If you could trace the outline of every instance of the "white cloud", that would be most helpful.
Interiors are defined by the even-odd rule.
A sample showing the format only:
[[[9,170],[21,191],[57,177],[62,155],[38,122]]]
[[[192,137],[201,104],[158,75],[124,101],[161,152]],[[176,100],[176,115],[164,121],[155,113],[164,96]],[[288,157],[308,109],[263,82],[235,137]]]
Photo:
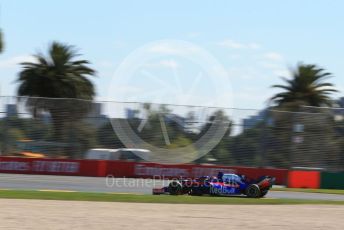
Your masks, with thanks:
[[[261,47],[261,45],[257,43],[249,43],[248,46],[248,48],[255,49],[260,49]]]
[[[260,64],[260,66],[269,71],[275,76],[281,77],[281,76],[285,77],[289,77],[290,76],[290,72],[286,66],[285,63],[282,62],[269,59],[266,59],[258,64]]]
[[[165,44],[158,44],[150,48],[150,51],[154,53],[159,53],[170,54],[174,54],[178,53],[176,49],[175,48]]]
[[[25,62],[35,62],[36,59],[33,56],[29,55],[19,55],[17,56],[11,57],[6,59],[0,60],[0,68],[13,68],[17,67],[20,63]]]
[[[245,45],[241,43],[236,42],[232,40],[225,40],[223,41],[218,43],[220,46],[228,48],[236,49],[240,49],[245,48]]]
[[[235,41],[230,39],[227,39],[217,43],[219,46],[232,49],[258,49],[262,47],[259,44],[255,43],[243,43]]]
[[[262,54],[261,60],[259,64],[264,68],[268,70],[275,76],[279,76],[289,77],[290,75],[290,73],[287,68],[286,65],[284,56],[282,54],[275,52],[269,52]]]
[[[280,54],[276,52],[269,52],[267,53],[266,53],[262,56],[266,59],[272,61],[280,61],[284,60],[284,59],[283,55]]]

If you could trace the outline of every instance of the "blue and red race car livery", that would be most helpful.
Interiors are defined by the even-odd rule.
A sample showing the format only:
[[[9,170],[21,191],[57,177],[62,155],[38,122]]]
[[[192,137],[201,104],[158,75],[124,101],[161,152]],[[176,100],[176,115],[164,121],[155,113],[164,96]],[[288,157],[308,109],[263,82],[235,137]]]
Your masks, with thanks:
[[[156,195],[162,194],[179,195],[187,194],[190,195],[205,195],[203,194],[212,195],[223,196],[242,195],[246,195],[247,197],[256,198],[264,197],[275,182],[275,178],[268,176],[263,176],[255,180],[251,180],[247,178],[243,175],[231,174],[223,174],[220,172],[217,177],[211,176],[206,176],[194,179],[182,179],[174,180],[166,187],[153,189],[153,194]]]

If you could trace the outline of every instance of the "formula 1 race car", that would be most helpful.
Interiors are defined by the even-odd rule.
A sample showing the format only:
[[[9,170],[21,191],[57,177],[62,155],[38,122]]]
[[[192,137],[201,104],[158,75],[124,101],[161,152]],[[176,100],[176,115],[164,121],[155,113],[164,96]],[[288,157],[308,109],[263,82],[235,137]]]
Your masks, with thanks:
[[[194,179],[184,179],[172,180],[167,187],[153,189],[153,195],[167,194],[174,195],[181,195],[185,194],[192,195],[203,195],[224,196],[241,195],[245,195],[251,198],[259,198],[264,197],[275,182],[275,178],[268,176],[263,176],[255,180],[249,180],[246,176],[242,175],[232,174],[224,174],[220,172],[217,177],[206,176]]]

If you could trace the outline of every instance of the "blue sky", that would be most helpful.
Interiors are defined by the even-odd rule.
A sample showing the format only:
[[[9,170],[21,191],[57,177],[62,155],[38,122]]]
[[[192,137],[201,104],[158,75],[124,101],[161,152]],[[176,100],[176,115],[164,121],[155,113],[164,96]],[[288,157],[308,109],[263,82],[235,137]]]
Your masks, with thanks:
[[[97,99],[123,101],[147,101],[184,104],[207,105],[260,109],[266,105],[266,100],[276,92],[269,86],[280,82],[279,75],[287,76],[289,67],[295,66],[298,61],[317,64],[331,72],[335,77],[331,80],[341,92],[333,96],[340,97],[344,91],[344,61],[343,57],[344,45],[343,13],[344,2],[339,0],[327,1],[322,0],[314,1],[307,0],[299,1],[232,1],[228,0],[208,1],[154,1],[76,0],[71,1],[63,0],[55,1],[33,0],[28,1],[10,0],[1,0],[1,17],[0,24],[5,36],[5,52],[0,55],[0,95],[15,95],[17,86],[14,82],[20,69],[17,63],[33,59],[29,55],[46,49],[49,43],[54,40],[68,43],[79,48],[84,58],[91,61],[93,66],[98,72],[98,76],[93,78],[97,91]],[[189,60],[188,48],[184,50],[182,56],[165,50],[140,65],[134,73],[124,73],[131,76],[124,80],[115,75],[118,69],[126,58],[149,42],[151,48],[158,44],[160,40],[170,41],[175,40],[185,42],[205,52],[221,65],[228,76],[228,82],[217,78],[217,74],[204,71],[205,66]],[[173,87],[169,90],[164,88],[164,84]],[[221,91],[214,97],[216,89]]]

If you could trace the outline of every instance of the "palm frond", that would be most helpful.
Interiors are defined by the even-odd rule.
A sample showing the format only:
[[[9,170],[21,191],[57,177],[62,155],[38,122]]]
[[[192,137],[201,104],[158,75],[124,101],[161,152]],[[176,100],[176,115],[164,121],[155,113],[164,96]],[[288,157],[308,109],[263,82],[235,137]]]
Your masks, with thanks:
[[[281,105],[285,103],[296,102],[303,102],[309,105],[318,106],[322,104],[328,104],[332,103],[330,96],[332,92],[337,92],[332,83],[326,82],[324,81],[333,76],[330,72],[325,72],[325,70],[314,65],[307,65],[299,63],[296,69],[291,70],[292,78],[282,77],[282,80],[287,84],[283,85],[274,85],[271,87],[276,88],[283,89],[285,92],[277,93],[275,96],[271,97],[271,101],[275,102],[277,105]]]

